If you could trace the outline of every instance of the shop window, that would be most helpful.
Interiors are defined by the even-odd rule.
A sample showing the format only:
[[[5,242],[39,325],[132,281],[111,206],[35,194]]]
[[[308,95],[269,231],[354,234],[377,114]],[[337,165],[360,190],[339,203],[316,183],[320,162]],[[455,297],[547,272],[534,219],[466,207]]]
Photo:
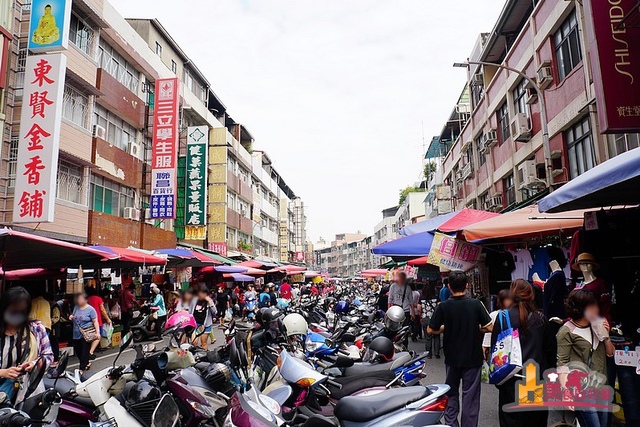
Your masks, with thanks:
[[[510,129],[508,103],[505,101],[498,109],[496,113],[497,116],[499,136],[499,143],[501,144],[505,142],[510,136]]]
[[[69,41],[72,43],[82,51],[88,55],[93,54],[93,49],[95,34],[94,29],[74,13],[72,13],[70,18]]]
[[[503,184],[504,192],[506,199],[506,207],[516,203],[515,179],[513,174],[510,174],[503,179]]]
[[[567,144],[570,175],[571,179],[575,178],[595,166],[595,151],[589,121],[589,116],[586,116],[584,119],[565,132],[565,136]]]
[[[135,207],[135,191],[131,188],[123,186],[115,182],[96,175],[91,175],[91,209],[98,212],[102,212],[111,215],[123,217],[124,213],[124,207]]]
[[[575,10],[567,18],[555,34],[554,39],[555,44],[558,76],[561,81],[579,64],[582,59],[582,54],[581,50],[578,25]]]
[[[89,129],[89,99],[81,92],[68,84],[65,84],[64,88],[63,103],[63,109],[62,114],[64,118],[86,129]]]
[[[640,139],[640,134],[636,133],[631,134],[613,134],[607,135],[608,140],[609,154],[611,158],[625,152],[639,147]]]
[[[530,117],[529,109],[526,102],[527,96],[527,92],[528,80],[522,78],[512,93],[514,101],[515,113],[523,113]]]
[[[84,168],[62,160],[58,164],[57,183],[57,198],[63,200],[82,205],[86,205],[85,193]]]

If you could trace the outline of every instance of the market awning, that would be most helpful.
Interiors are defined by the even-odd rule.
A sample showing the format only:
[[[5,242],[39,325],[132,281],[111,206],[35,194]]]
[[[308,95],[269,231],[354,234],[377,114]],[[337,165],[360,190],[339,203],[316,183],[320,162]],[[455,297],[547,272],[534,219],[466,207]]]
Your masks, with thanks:
[[[199,272],[201,274],[210,274],[218,272],[219,273],[245,273],[247,270],[247,268],[236,265],[232,266],[222,265],[218,265],[214,266],[210,266],[202,268]]]
[[[67,276],[65,268],[50,268],[46,269],[42,268],[33,268],[31,269],[25,269],[8,271],[6,272],[0,269],[0,275],[6,280],[35,280],[58,279],[63,279]]]
[[[276,264],[263,261],[259,261],[254,259],[250,260],[247,260],[239,263],[238,265],[252,268],[268,270],[274,268],[279,266]]]
[[[95,246],[91,246],[91,248],[108,254],[116,257],[104,262],[110,266],[137,265],[165,265],[168,261],[164,258],[148,254],[144,251],[127,248],[123,248],[108,246],[101,246],[97,245]]]
[[[474,241],[492,239],[537,237],[556,234],[562,231],[572,231],[583,226],[584,211],[573,211],[557,214],[540,213],[537,205],[532,205],[527,207],[492,218],[467,227],[462,233],[467,241]]]
[[[74,244],[8,229],[0,229],[0,263],[5,271],[34,268],[52,268],[75,267],[79,265],[94,265],[106,260],[118,258],[114,255],[92,248]]]
[[[222,276],[226,279],[230,279],[237,282],[252,282],[255,280],[254,277],[250,276],[240,273],[227,273]]]
[[[561,212],[571,210],[613,206],[636,205],[640,204],[640,148],[635,148],[606,161],[577,177],[539,201],[540,212]]]
[[[408,261],[407,264],[411,266],[423,266],[428,264],[428,256],[422,256],[424,257],[419,257]]]
[[[459,212],[450,212],[452,213],[437,216],[415,224],[412,224],[401,229],[400,228],[399,234],[402,236],[407,236],[419,233],[432,231],[437,230],[439,226],[455,216]]]
[[[443,233],[454,233],[466,229],[472,225],[491,218],[499,217],[500,214],[492,212],[483,211],[466,208],[459,211],[451,218],[447,221],[441,224],[437,229]]]
[[[309,278],[320,277],[321,275],[321,273],[316,271],[305,271],[304,274],[305,278]]]
[[[377,255],[407,257],[415,257],[424,256],[429,253],[434,236],[428,232],[423,232],[391,241],[378,246],[372,249],[372,252]]]
[[[178,248],[176,249],[160,249],[155,251],[156,253],[168,256],[168,260],[167,265],[173,267],[200,267],[218,264],[222,264],[221,262],[196,251],[192,251],[187,249]]]

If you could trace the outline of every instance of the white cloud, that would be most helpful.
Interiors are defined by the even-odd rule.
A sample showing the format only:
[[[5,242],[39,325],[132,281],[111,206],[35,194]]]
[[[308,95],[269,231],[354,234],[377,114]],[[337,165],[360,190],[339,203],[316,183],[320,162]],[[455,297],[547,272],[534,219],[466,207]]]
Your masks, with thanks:
[[[235,120],[244,123],[256,139],[255,148],[267,151],[287,183],[308,205],[309,232],[314,239],[320,236],[330,239],[334,233],[360,231],[370,234],[381,217],[381,210],[396,204],[399,189],[418,180],[422,161],[422,122],[427,140],[439,133],[461,90],[465,76],[464,71],[453,69],[451,64],[468,56],[480,32],[491,30],[503,3],[495,0],[354,0],[350,1],[274,0],[191,0],[180,2],[169,0],[111,0],[124,17],[158,18],[207,77]]]

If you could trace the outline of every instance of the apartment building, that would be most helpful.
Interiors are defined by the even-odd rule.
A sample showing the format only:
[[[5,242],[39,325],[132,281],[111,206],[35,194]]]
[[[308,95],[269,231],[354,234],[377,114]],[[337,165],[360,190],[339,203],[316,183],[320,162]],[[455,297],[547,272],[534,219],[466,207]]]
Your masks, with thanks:
[[[259,255],[278,254],[279,199],[286,197],[293,201],[296,197],[265,158],[252,154],[254,139],[246,127],[232,118],[204,75],[156,19],[125,19],[105,0],[71,0],[71,17],[68,30],[68,45],[60,129],[60,145],[56,184],[55,215],[53,222],[13,224],[14,188],[18,171],[17,159],[29,32],[31,0],[12,0],[0,6],[0,42],[3,47],[0,65],[1,116],[3,133],[0,169],[0,223],[22,230],[74,242],[120,246],[132,246],[150,249],[175,246],[178,240],[226,254],[228,249]],[[151,161],[156,79],[178,78],[179,82],[177,193],[176,219],[155,220],[150,213]],[[208,173],[205,226],[193,227],[185,223],[187,132],[191,126],[203,126],[208,130]],[[291,228],[303,236],[298,223],[292,220]]]
[[[511,210],[539,199],[548,192],[547,181],[555,188],[605,160],[622,152],[638,146],[638,134],[601,134],[597,118],[598,106],[592,68],[587,55],[585,11],[581,2],[507,0],[492,31],[481,35],[469,57],[470,62],[485,62],[489,65],[469,65],[464,91],[469,97],[461,97],[438,139],[449,146],[443,161],[444,184],[450,188],[453,209],[467,207],[498,211]],[[541,103],[535,91],[522,76],[497,66],[511,67],[535,78],[543,91],[549,130],[549,151],[545,154],[542,128]]]

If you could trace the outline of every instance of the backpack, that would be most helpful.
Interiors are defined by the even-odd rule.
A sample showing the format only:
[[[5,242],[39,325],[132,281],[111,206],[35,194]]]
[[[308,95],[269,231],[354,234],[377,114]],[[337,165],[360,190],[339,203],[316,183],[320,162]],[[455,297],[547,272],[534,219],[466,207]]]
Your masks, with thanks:
[[[269,307],[269,306],[271,302],[271,297],[268,293],[264,293],[264,292],[260,294],[259,302],[259,306],[260,308]]]

